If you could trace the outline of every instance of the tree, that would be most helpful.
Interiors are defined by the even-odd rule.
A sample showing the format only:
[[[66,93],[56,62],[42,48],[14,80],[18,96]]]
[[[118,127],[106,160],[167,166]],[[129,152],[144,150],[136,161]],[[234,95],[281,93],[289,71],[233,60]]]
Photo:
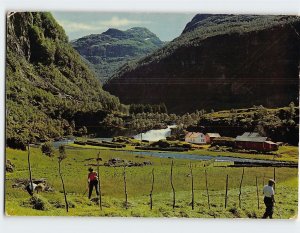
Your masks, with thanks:
[[[62,185],[64,196],[66,208],[67,213],[69,208],[67,198],[65,187],[65,186],[63,178],[61,171],[61,162],[65,159],[66,159],[67,156],[66,155],[65,146],[64,145],[60,145],[59,147],[58,164],[58,169],[59,175],[61,179]]]
[[[296,115],[295,106],[294,102],[291,102],[289,105],[289,109],[290,119],[292,119],[292,121],[295,116]]]
[[[82,130],[83,135],[87,135],[88,131],[86,126],[84,126],[82,127],[83,131]]]

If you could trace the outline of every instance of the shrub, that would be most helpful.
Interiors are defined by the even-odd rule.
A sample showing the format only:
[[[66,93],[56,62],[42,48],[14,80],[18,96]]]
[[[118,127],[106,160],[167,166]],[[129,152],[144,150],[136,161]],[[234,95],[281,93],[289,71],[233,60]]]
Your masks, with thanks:
[[[51,142],[47,142],[43,144],[41,148],[43,154],[48,155],[46,156],[53,157],[54,155],[54,150],[53,146]]]
[[[23,202],[21,206],[28,207],[38,210],[43,210],[43,211],[51,209],[51,205],[49,204],[48,200],[43,197],[42,197],[38,195],[34,195],[29,199],[28,200]]]

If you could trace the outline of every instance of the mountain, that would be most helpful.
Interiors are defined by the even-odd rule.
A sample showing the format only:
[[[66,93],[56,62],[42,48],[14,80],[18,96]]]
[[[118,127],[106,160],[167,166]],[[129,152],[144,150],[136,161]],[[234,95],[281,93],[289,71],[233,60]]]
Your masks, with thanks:
[[[72,42],[72,45],[81,55],[85,59],[90,63],[90,67],[95,70],[100,80],[104,82],[119,68],[127,62],[140,58],[150,54],[157,49],[163,46],[164,42],[161,41],[156,35],[145,28],[139,27],[136,27],[123,31],[116,29],[109,29],[101,34],[94,34],[83,37]]]
[[[118,99],[103,90],[100,83],[82,60],[80,56],[71,46],[63,29],[54,19],[50,13],[24,12],[20,13],[14,12],[7,15],[7,45],[6,68],[6,131],[7,145],[13,147],[24,148],[27,141],[42,141],[69,135],[85,126],[90,130],[94,129],[102,118],[109,112],[118,111],[121,106]]]
[[[196,109],[224,109],[248,107],[254,105],[263,105],[268,107],[283,106],[292,101],[298,102],[298,88],[300,48],[300,17],[292,16],[267,16],[245,15],[207,15],[198,14],[188,23],[180,36],[152,54],[144,58],[126,65],[119,69],[102,88],[119,97],[123,103],[137,103],[152,104],[164,102],[170,112],[181,113],[194,111]]]

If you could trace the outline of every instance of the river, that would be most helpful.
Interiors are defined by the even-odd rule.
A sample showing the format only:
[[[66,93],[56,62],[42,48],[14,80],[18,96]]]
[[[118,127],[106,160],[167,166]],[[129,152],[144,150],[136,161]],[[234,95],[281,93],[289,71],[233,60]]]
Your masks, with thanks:
[[[213,160],[218,161],[239,162],[255,163],[268,164],[272,163],[273,164],[280,164],[284,162],[268,160],[252,159],[241,158],[225,156],[217,156],[201,155],[184,153],[180,152],[181,153],[175,152],[165,152],[145,151],[131,151],[129,152],[135,154],[140,155],[151,156],[163,158],[185,159],[196,160],[202,160],[202,161],[215,159]]]

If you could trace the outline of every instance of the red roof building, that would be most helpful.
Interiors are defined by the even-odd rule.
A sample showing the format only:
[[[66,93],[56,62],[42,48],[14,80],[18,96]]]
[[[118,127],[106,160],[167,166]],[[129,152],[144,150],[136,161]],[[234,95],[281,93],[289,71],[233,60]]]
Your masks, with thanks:
[[[267,137],[263,137],[261,136],[257,133],[249,132],[245,132],[243,135],[239,136],[236,137],[235,142],[235,147],[239,149],[253,150],[265,152],[278,150],[278,145],[275,143],[269,140],[268,139]]]
[[[212,143],[212,141],[216,138],[217,138],[221,137],[219,133],[206,133],[205,135],[206,139],[206,143],[208,144]]]

